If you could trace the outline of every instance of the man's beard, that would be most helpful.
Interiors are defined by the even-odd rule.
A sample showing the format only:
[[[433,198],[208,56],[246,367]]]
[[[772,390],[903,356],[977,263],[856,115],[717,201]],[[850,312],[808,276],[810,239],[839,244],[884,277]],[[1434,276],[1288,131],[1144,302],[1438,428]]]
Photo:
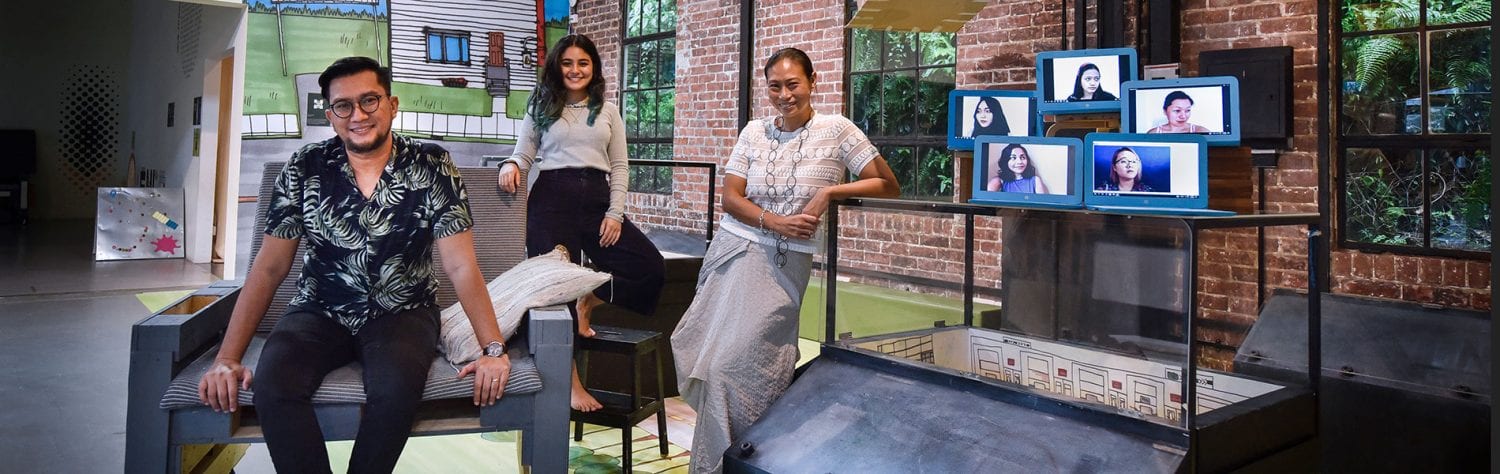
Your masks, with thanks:
[[[353,142],[352,140],[343,140],[347,150],[351,152],[362,154],[378,150],[387,144],[390,139],[390,131],[388,131],[376,136],[368,146],[362,146]]]

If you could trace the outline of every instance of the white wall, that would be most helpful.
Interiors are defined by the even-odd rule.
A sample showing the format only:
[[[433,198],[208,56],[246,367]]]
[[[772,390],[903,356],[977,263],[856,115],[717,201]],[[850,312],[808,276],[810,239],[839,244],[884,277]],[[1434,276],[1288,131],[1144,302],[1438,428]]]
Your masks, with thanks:
[[[243,5],[216,6],[161,0],[135,0],[130,17],[135,29],[130,41],[130,79],[128,88],[129,116],[126,136],[135,132],[137,166],[165,170],[166,186],[183,188],[185,197],[186,255],[191,262],[208,262],[212,255],[213,196],[216,165],[217,84],[205,85],[222,58],[232,55],[236,57],[234,90],[230,91],[236,117],[239,113],[244,61],[244,52],[245,10]],[[239,120],[233,120],[228,168],[232,172],[229,192],[234,193],[238,184]],[[229,206],[230,224],[220,231],[226,236],[226,255],[233,256],[235,206]],[[192,125],[194,97],[203,97],[202,126]],[[171,128],[165,123],[167,103],[175,103],[175,122]],[[193,157],[194,128],[202,128],[199,156]]]
[[[0,4],[0,72],[0,128],[35,129],[38,137],[38,174],[33,179],[31,213],[32,219],[92,219],[95,212],[95,191],[91,188],[82,188],[66,177],[64,160],[59,144],[64,114],[61,105],[67,90],[70,72],[76,65],[99,67],[112,72],[118,93],[125,94],[128,75],[131,2],[112,0],[71,0],[64,2],[21,0],[2,0]],[[123,185],[124,161],[130,152],[125,98],[118,97],[118,132],[109,138],[117,141],[111,157],[113,164],[102,172],[104,185]]]

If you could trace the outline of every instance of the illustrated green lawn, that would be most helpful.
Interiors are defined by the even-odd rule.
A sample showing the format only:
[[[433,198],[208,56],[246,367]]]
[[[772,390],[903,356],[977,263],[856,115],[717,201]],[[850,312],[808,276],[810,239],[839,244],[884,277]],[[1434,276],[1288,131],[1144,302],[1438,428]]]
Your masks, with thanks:
[[[489,117],[493,112],[493,101],[484,88],[462,88],[395,82],[392,86],[392,93],[400,98],[400,110],[408,112],[425,112]]]
[[[248,19],[248,50],[246,60],[244,114],[251,115],[298,112],[298,100],[295,89],[295,75],[320,72],[336,59],[356,55],[384,58],[388,55],[385,46],[388,29],[388,22],[365,19],[282,15],[282,31],[286,48],[286,75],[283,74],[277,31],[276,15],[267,13],[250,13]]]
[[[865,337],[934,327],[934,323],[940,320],[951,326],[963,324],[963,304],[962,299],[916,293],[849,282],[838,282],[836,334],[852,333],[854,337]],[[810,280],[803,302],[799,322],[799,337],[822,341],[825,337],[826,291],[821,277],[816,276]],[[974,307],[976,326],[980,312],[998,309],[997,306],[975,302]]]

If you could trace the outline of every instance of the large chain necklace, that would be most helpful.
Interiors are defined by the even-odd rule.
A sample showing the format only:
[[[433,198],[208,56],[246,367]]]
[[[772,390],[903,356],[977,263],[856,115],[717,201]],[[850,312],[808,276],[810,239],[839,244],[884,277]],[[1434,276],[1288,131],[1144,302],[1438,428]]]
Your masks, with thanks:
[[[805,156],[802,151],[813,117],[810,117],[802,126],[790,132],[794,135],[784,142],[780,139],[781,124],[784,124],[783,117],[778,117],[769,128],[767,135],[774,144],[767,156],[764,183],[771,201],[775,201],[774,207],[777,213],[783,216],[789,215],[796,210],[789,209],[794,203],[797,180],[796,170]],[[764,234],[777,236],[777,248],[775,259],[778,268],[784,267],[787,259],[788,236],[766,229],[761,229]],[[786,171],[786,182],[778,183],[778,165],[784,161],[790,161]],[[780,149],[793,141],[797,142],[796,149],[788,154]]]

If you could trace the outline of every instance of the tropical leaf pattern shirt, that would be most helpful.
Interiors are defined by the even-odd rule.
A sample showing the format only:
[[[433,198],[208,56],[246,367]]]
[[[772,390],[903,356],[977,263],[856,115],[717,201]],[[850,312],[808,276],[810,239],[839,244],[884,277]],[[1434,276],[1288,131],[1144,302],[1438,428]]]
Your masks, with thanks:
[[[433,272],[432,245],[435,240],[462,232],[472,226],[467,196],[458,171],[446,151],[437,145],[419,142],[393,133],[394,151],[370,198],[361,195],[343,143],[338,137],[305,146],[291,157],[276,183],[267,212],[266,234],[285,239],[303,239],[308,249],[297,293],[288,306],[333,318],[355,334],[369,320],[424,306],[436,306],[436,282]]]

